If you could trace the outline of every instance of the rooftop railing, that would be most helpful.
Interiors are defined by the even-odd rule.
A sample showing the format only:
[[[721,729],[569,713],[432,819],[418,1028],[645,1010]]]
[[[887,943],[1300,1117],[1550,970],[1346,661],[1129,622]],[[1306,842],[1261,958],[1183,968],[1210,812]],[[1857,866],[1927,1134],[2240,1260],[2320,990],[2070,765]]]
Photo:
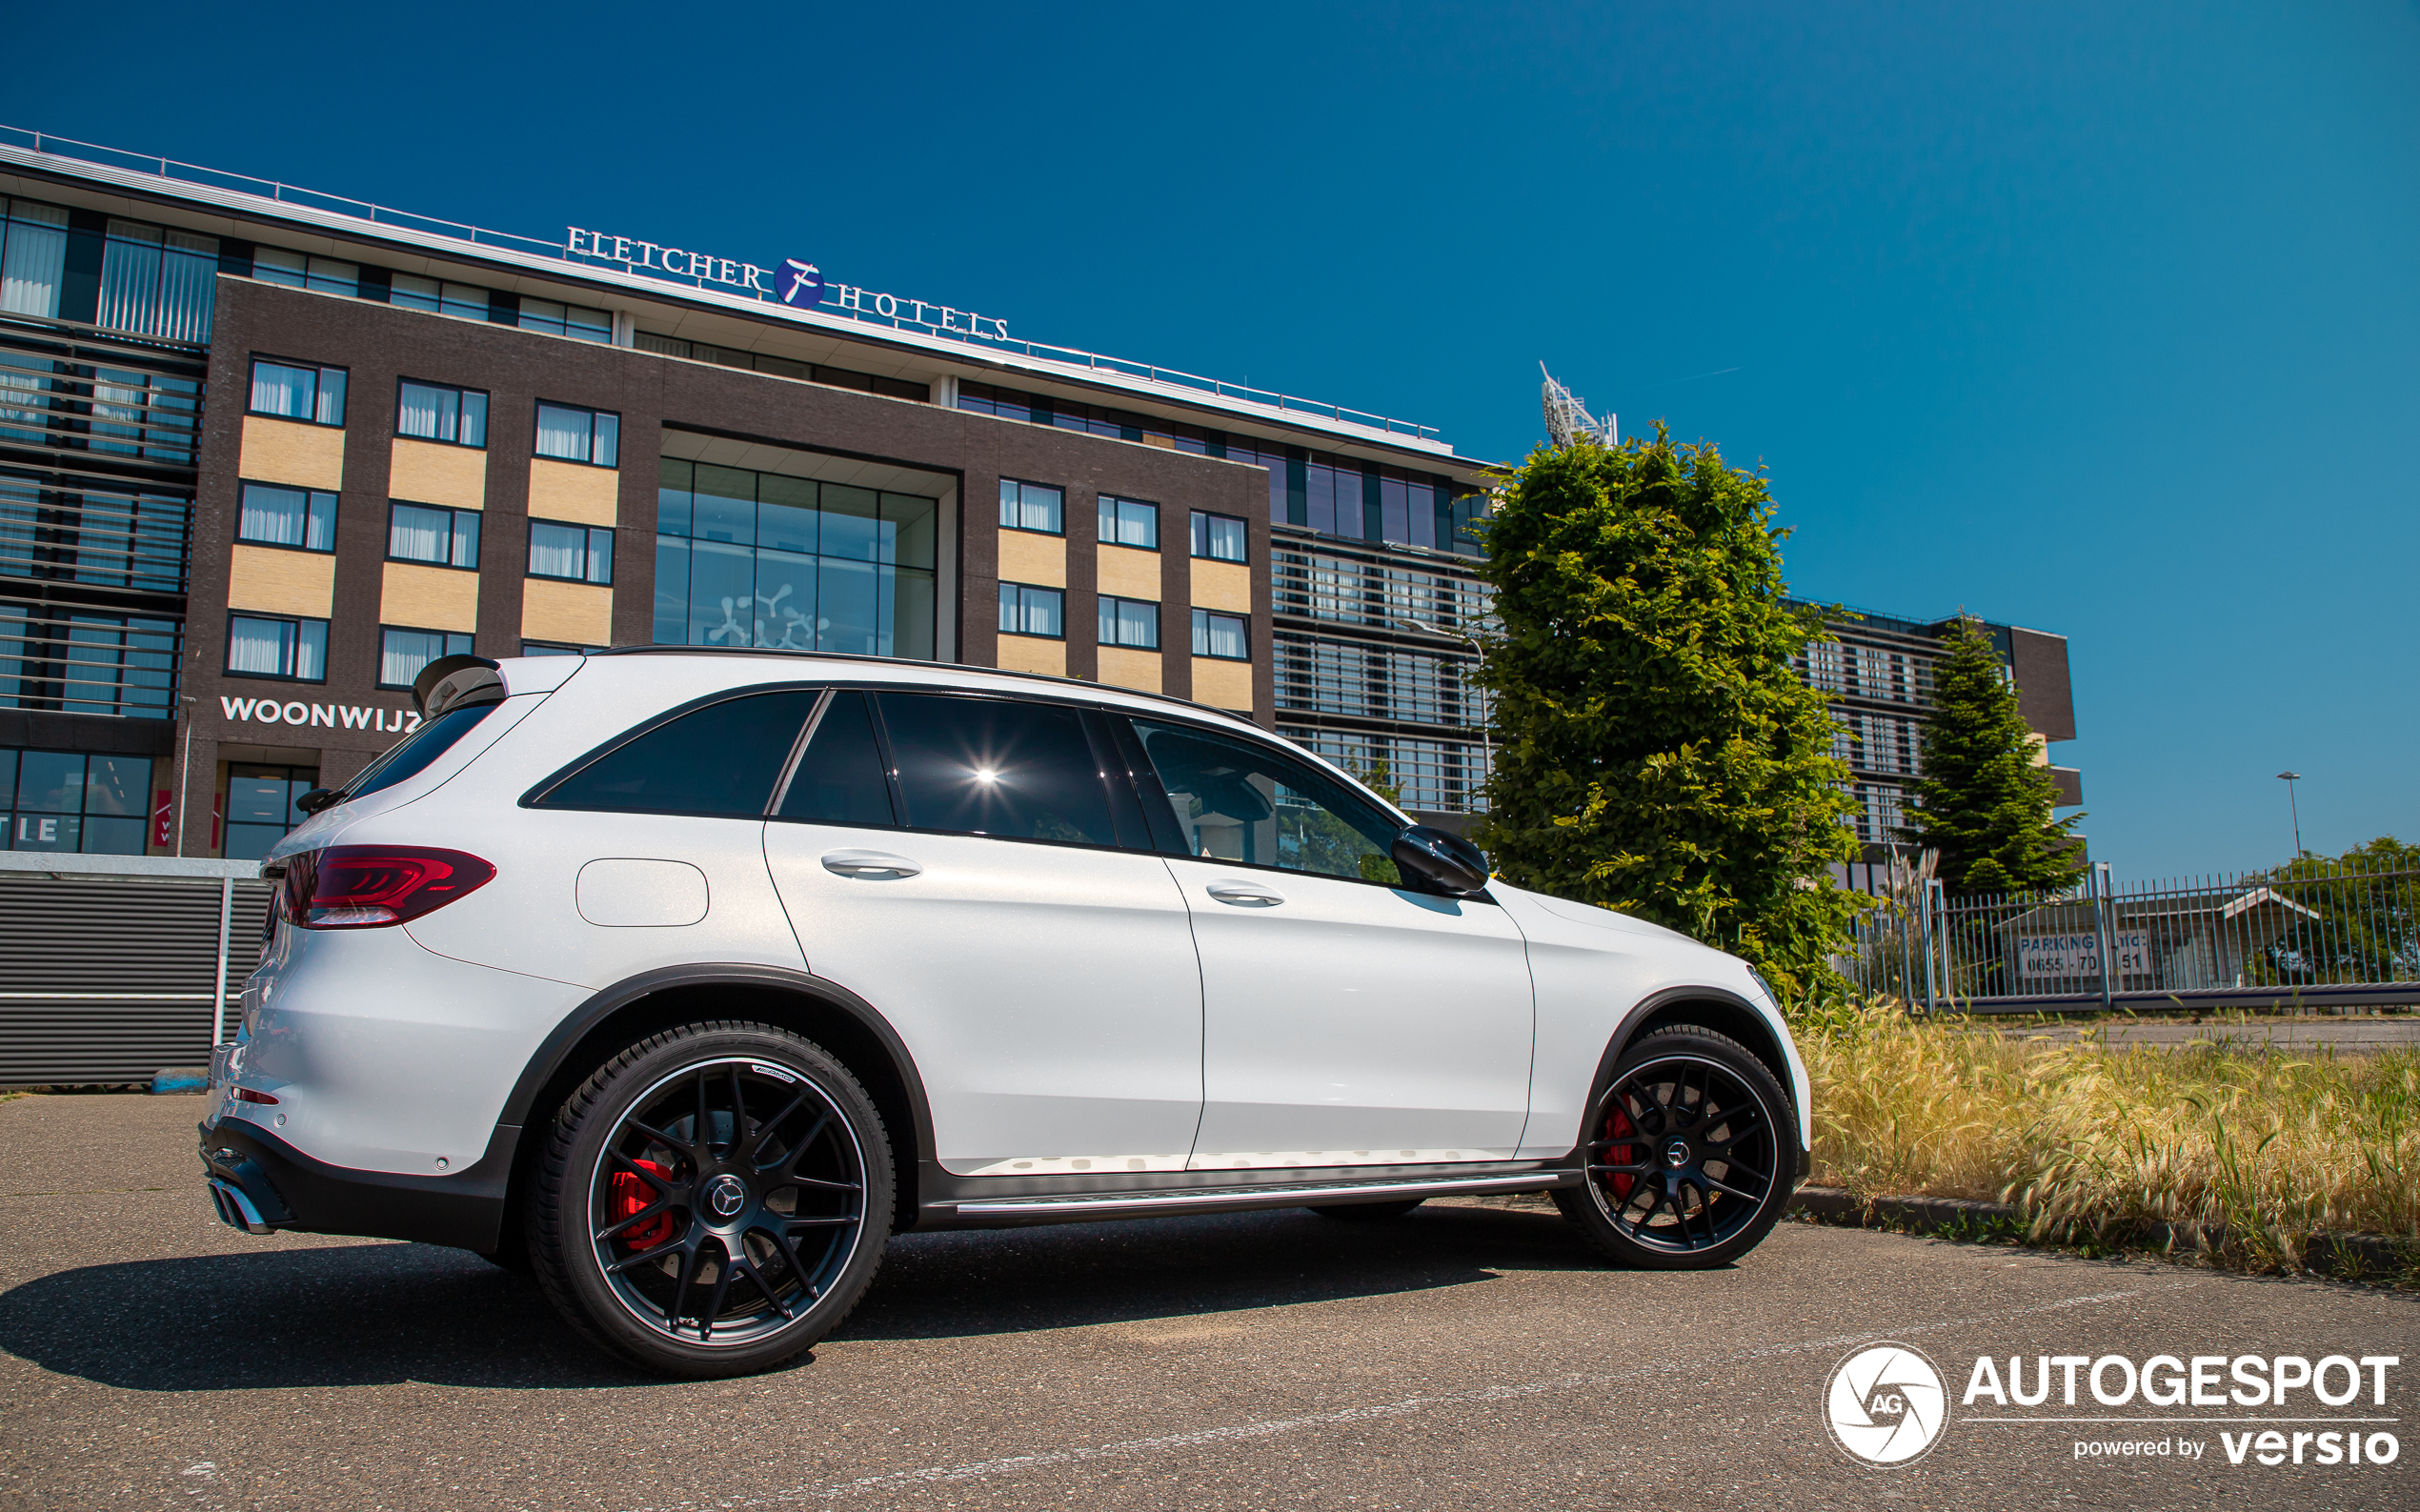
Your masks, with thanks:
[[[0,140],[36,152],[244,194],[406,231],[559,261],[575,268],[595,266],[593,260],[573,255],[566,243],[493,230],[157,155],[141,153],[1,124]],[[860,323],[948,338],[989,352],[1011,352],[1040,361],[1139,380],[1149,384],[1257,405],[1285,414],[1311,417],[1429,442],[1442,440],[1439,429],[1383,415],[1074,348],[993,335],[877,312],[822,303],[815,312]],[[669,283],[705,287],[705,280],[650,272],[646,276]]]

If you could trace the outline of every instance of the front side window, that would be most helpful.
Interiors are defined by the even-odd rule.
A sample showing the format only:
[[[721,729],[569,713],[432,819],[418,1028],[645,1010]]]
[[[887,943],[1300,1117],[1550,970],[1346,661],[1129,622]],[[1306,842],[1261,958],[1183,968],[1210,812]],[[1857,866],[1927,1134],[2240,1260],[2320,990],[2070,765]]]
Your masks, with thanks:
[[[261,357],[252,360],[250,413],[338,427],[345,423],[346,368],[292,364]]]
[[[1097,758],[1076,710],[1055,706],[940,695],[885,694],[879,697],[881,716],[905,809],[902,821],[910,828],[1099,845],[1117,844],[1101,760]]]
[[[537,406],[535,451],[537,455],[611,468],[617,466],[618,417],[615,413],[540,401]]]
[[[1148,650],[1159,650],[1160,604],[1102,595],[1098,599],[1099,643],[1105,646],[1119,646]]]
[[[1147,550],[1158,550],[1158,507],[1151,503],[1103,494],[1099,496],[1099,536],[1100,543]]]
[[[398,272],[393,275],[390,303],[407,308],[484,321],[491,317],[491,297],[487,289]]]
[[[533,520],[531,525],[528,576],[606,585],[613,582],[614,530],[569,523]]]
[[[238,541],[326,553],[333,552],[338,495],[333,493],[246,481],[241,487],[237,534]]]
[[[794,689],[727,697],[683,714],[623,741],[551,788],[535,806],[610,812],[673,814],[755,818],[764,816],[796,739],[818,696],[814,690]]]
[[[1252,742],[1202,730],[1137,720],[1134,725],[1172,806],[1190,856],[1400,886],[1402,878],[1389,852],[1402,827],[1392,816],[1315,767]]]
[[[1063,509],[1063,490],[1053,486],[1003,478],[1000,482],[1000,503],[999,523],[1002,528],[1059,534],[1064,534]]]
[[[779,804],[778,816],[785,819],[862,827],[890,827],[896,824],[888,779],[874,728],[868,694],[856,690],[837,690],[822,713]]]
[[[319,619],[278,617],[231,614],[226,669],[230,675],[314,682],[325,682],[328,621]]]
[[[1193,655],[1216,659],[1249,660],[1248,621],[1243,617],[1197,608],[1192,611]]]
[[[474,636],[467,633],[422,630],[398,627],[381,627],[379,687],[409,689],[426,665],[445,655],[473,654]]]
[[[999,585],[999,632],[1005,634],[1063,638],[1063,591],[1053,588],[1003,582]]]
[[[353,263],[278,249],[258,248],[253,256],[253,277],[263,281],[348,296],[359,295],[359,266]]]
[[[396,433],[401,436],[473,447],[485,447],[488,394],[483,392],[406,380],[400,381]]]
[[[388,559],[472,570],[477,569],[480,512],[396,502],[392,504]]]
[[[1194,557],[1240,563],[1246,561],[1246,524],[1243,519],[1194,511],[1191,515],[1192,546],[1191,554]]]
[[[612,314],[603,310],[524,297],[519,304],[517,320],[520,328],[601,343],[612,340]]]

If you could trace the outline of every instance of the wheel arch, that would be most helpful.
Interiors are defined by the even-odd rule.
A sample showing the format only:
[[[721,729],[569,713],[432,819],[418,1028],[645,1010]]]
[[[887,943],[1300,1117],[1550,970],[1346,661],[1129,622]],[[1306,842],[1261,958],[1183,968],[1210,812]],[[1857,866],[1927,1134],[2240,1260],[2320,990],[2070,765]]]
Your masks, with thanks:
[[[1590,1085],[1589,1106],[1623,1055],[1640,1039],[1665,1027],[1684,1024],[1708,1029],[1736,1040],[1756,1056],[1796,1105],[1804,1155],[1808,1125],[1807,1092],[1782,1038],[1785,1032],[1748,999],[1724,989],[1700,984],[1664,988],[1644,998],[1627,1012],[1609,1041]]]
[[[506,1197],[504,1239],[517,1232],[530,1176],[546,1141],[527,1126],[550,1118],[581,1081],[623,1047],[657,1030],[705,1018],[741,1018],[769,1023],[800,1034],[835,1056],[858,1079],[880,1114],[892,1140],[896,1188],[893,1226],[903,1230],[917,1220],[920,1172],[933,1156],[932,1118],[926,1093],[911,1055],[891,1024],[874,1006],[847,989],[809,973],[753,963],[702,963],[647,972],[597,992],[561,1022],[534,1054],[507,1100],[498,1121],[530,1133],[519,1140]]]

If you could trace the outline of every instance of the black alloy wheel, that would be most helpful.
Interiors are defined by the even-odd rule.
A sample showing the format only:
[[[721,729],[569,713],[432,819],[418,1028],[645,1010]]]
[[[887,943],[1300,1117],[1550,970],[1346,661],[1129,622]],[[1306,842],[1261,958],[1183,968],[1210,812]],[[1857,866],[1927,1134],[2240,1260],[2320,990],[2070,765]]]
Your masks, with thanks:
[[[804,1351],[846,1316],[872,1279],[891,1229],[892,1163],[878,1115],[849,1071],[806,1039],[765,1025],[711,1023],[669,1031],[630,1048],[591,1078],[559,1115],[532,1208],[534,1255],[541,1281],[574,1322],[602,1345],[652,1368],[690,1377],[733,1375],[769,1368]]]
[[[1559,1207],[1611,1258],[1629,1266],[1662,1269],[1705,1268],[1724,1263],[1750,1250],[1771,1230],[1796,1186],[1797,1123],[1790,1101],[1765,1065],[1739,1043],[1703,1027],[1678,1026],[1647,1036],[1626,1054],[1600,1090],[1580,1141],[1586,1180],[1553,1193]]]

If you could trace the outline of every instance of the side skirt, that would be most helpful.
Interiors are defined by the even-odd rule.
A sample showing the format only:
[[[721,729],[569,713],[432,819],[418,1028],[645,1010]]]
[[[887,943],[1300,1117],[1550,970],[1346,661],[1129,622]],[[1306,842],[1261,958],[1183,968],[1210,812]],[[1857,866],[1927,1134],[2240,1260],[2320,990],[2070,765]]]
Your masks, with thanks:
[[[1475,1174],[1467,1169],[1378,1178],[1337,1171],[1287,1172],[1281,1178],[1246,1183],[1170,1189],[980,1195],[981,1179],[956,1179],[954,1195],[923,1203],[917,1225],[919,1230],[1007,1227],[1429,1198],[1530,1192],[1577,1183],[1580,1175],[1567,1162],[1541,1163],[1523,1168]]]

